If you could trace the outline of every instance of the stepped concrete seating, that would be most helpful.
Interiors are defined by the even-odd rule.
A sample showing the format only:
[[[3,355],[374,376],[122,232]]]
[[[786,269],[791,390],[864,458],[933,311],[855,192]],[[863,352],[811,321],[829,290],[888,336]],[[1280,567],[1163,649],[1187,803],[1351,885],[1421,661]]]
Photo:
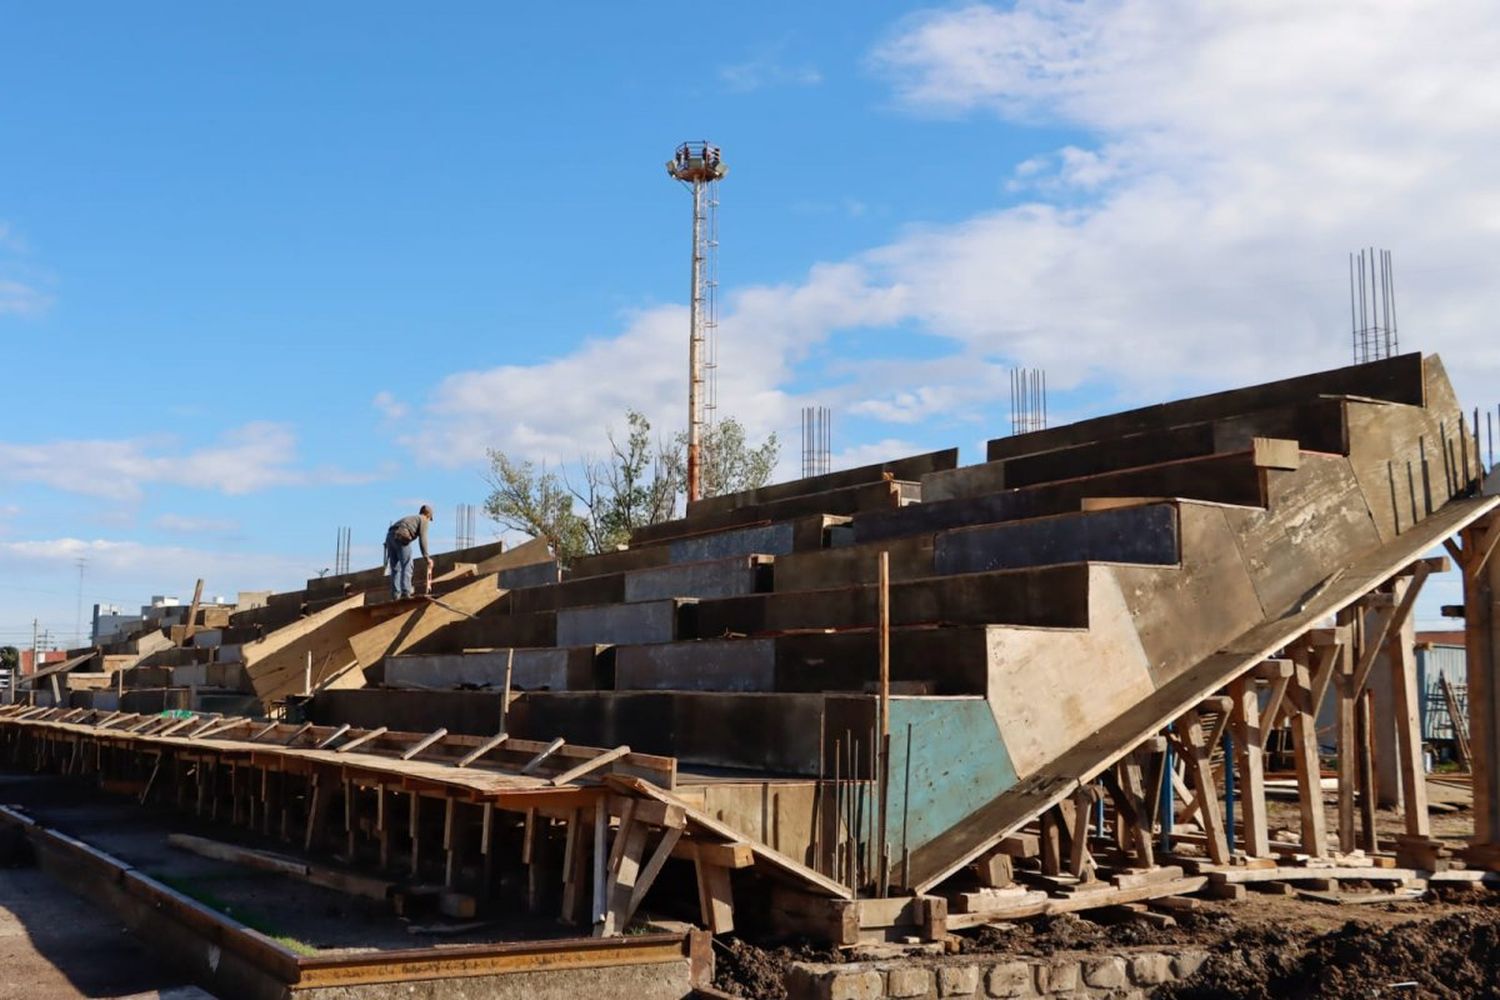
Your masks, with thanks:
[[[495,686],[496,653],[463,653],[473,648],[569,646],[526,653],[526,691],[510,709],[515,734],[674,755],[684,767],[735,768],[740,780],[817,777],[841,746],[859,778],[870,776],[869,736],[876,722],[878,554],[888,552],[891,566],[892,778],[887,825],[906,834],[893,848],[897,885],[925,891],[1078,787],[1193,704],[1408,564],[1483,510],[1464,497],[1479,466],[1440,361],[1410,355],[997,440],[981,465],[921,472],[922,504],[880,469],[884,498],[863,508],[848,501],[881,493],[856,480],[796,482],[695,506],[684,520],[640,532],[633,548],[577,561],[558,583],[508,592],[473,620],[451,624],[424,639],[435,658],[394,668],[386,679],[426,686],[446,675]],[[312,707],[318,721],[492,732],[498,697],[494,692],[341,690],[319,696]],[[810,864],[813,837],[798,845],[782,831],[780,849]],[[825,828],[817,844],[838,842]]]

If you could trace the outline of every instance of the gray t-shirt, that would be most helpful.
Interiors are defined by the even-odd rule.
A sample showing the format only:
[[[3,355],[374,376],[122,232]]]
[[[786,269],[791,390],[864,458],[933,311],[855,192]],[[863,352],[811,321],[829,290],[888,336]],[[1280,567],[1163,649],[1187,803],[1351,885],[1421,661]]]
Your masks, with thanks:
[[[395,535],[403,543],[408,544],[414,540],[419,540],[421,553],[423,558],[428,558],[428,519],[419,515],[411,515],[395,521],[390,527],[388,533]]]

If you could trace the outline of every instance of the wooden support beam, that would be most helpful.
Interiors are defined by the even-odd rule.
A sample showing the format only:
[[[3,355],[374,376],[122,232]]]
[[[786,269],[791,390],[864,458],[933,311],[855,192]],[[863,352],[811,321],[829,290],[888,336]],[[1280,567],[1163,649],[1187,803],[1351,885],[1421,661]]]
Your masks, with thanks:
[[[1479,580],[1500,543],[1500,520],[1492,519],[1488,528],[1481,533],[1477,531],[1473,537],[1472,547],[1473,553],[1463,562],[1464,578],[1470,582]],[[1466,546],[1466,551],[1472,546]]]
[[[458,761],[454,766],[460,768],[465,768],[502,745],[509,739],[509,735],[503,732],[492,737],[471,751]]]
[[[1211,748],[1207,743],[1201,718],[1196,710],[1189,710],[1179,721],[1176,729],[1185,750],[1184,762],[1193,778],[1198,814],[1204,828],[1210,859],[1217,864],[1229,864],[1230,853],[1222,814],[1220,810],[1210,760]]]
[[[1235,759],[1233,763],[1238,777],[1236,788],[1243,830],[1243,850],[1251,857],[1267,857],[1270,852],[1264,779],[1263,748],[1258,694],[1251,678],[1242,676],[1231,683],[1230,689],[1235,705],[1233,714]]]
[[[727,934],[735,928],[733,895],[729,869],[706,862],[700,858],[695,860],[695,867],[700,909],[700,919],[705,928],[714,935]]]
[[[607,937],[623,934],[626,928],[627,910],[640,874],[646,839],[649,829],[646,823],[631,821],[623,824],[616,834],[616,848],[612,855],[610,886],[604,919],[595,936]]]
[[[1260,735],[1262,751],[1266,748],[1272,733],[1276,731],[1278,721],[1286,695],[1292,680],[1292,672],[1279,676],[1271,682],[1270,693],[1263,712],[1260,713],[1261,731]]]
[[[1374,692],[1368,689],[1355,692],[1356,710],[1356,743],[1359,780],[1360,847],[1370,854],[1378,853],[1377,818],[1378,798],[1375,776],[1373,739],[1374,723]]]
[[[1301,817],[1301,832],[1304,852],[1313,857],[1325,857],[1327,853],[1325,815],[1323,803],[1313,700],[1312,679],[1305,659],[1296,661],[1292,687],[1290,720]]]
[[[1338,761],[1337,813],[1339,850],[1346,855],[1356,850],[1355,827],[1355,794],[1358,784],[1358,759],[1355,718],[1356,708],[1353,690],[1354,668],[1352,641],[1341,646],[1338,668],[1334,684],[1336,700],[1336,750]]]
[[[1432,569],[1425,561],[1418,564],[1403,595],[1392,612],[1380,614],[1381,622],[1375,634],[1367,637],[1367,642],[1355,671],[1355,691],[1363,690],[1375,660],[1393,633],[1398,634],[1413,609],[1424,584]]]
[[[750,868],[754,863],[753,847],[747,842],[739,841],[724,843],[684,839],[678,841],[673,853],[680,859],[694,861],[701,859],[709,864],[730,869]]]
[[[273,721],[269,723],[248,738],[247,742],[253,743],[258,741],[263,737],[270,733],[277,727],[278,723]]]
[[[1414,837],[1429,837],[1431,830],[1427,804],[1427,789],[1422,747],[1420,709],[1414,651],[1397,629],[1390,637],[1386,652],[1391,671],[1391,682],[1405,825],[1406,835]],[[1414,577],[1412,586],[1416,587],[1418,578]]]
[[[365,732],[335,749],[335,753],[347,753],[361,746],[382,736],[388,732],[387,727],[382,726]]]
[[[421,739],[401,754],[400,760],[410,760],[446,736],[448,731],[444,728],[439,728]]]
[[[316,744],[314,748],[319,750],[326,749],[350,731],[352,727],[349,723],[344,723],[331,734]]]
[[[184,625],[184,630],[181,645],[185,646],[192,637],[196,629],[196,620],[201,601],[204,582],[200,577],[196,582],[193,596]]]
[[[655,850],[640,873],[632,890],[620,924],[622,929],[628,925],[682,835],[683,830],[669,828],[664,830]]]
[[[631,752],[629,746],[622,746],[606,751],[552,778],[550,783],[555,787],[560,787],[578,779],[625,756]]]
[[[1071,838],[1069,865],[1069,873],[1081,881],[1094,881],[1096,866],[1088,847],[1094,800],[1093,787],[1083,786],[1076,790],[1073,797],[1073,821],[1070,828]]]
[[[292,733],[290,737],[281,744],[284,746],[293,746],[301,737],[314,728],[314,723],[304,723],[302,726]]]
[[[531,773],[565,744],[565,740],[560,737],[553,740],[522,767],[519,773],[524,775]]]

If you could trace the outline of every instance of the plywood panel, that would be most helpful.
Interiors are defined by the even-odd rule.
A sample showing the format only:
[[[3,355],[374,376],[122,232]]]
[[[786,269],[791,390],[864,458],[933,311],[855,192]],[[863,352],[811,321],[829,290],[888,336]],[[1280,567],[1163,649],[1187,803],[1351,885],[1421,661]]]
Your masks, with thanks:
[[[1090,604],[1091,627],[1087,632],[1023,628],[998,628],[991,631],[990,664],[991,705],[999,730],[1018,777],[1025,778],[1137,702],[1149,697],[1154,688],[1147,658],[1130,618],[1130,611],[1109,569],[1097,566],[1091,571]]]

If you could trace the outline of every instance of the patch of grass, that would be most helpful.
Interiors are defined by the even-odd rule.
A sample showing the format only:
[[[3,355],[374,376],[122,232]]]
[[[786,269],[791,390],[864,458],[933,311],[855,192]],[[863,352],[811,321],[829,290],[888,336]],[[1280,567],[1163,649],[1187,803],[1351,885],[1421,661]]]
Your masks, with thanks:
[[[318,949],[301,940],[285,934],[268,918],[254,910],[241,907],[237,908],[194,879],[157,873],[152,873],[149,877],[202,904],[268,937],[297,954],[307,956],[318,954]]]

